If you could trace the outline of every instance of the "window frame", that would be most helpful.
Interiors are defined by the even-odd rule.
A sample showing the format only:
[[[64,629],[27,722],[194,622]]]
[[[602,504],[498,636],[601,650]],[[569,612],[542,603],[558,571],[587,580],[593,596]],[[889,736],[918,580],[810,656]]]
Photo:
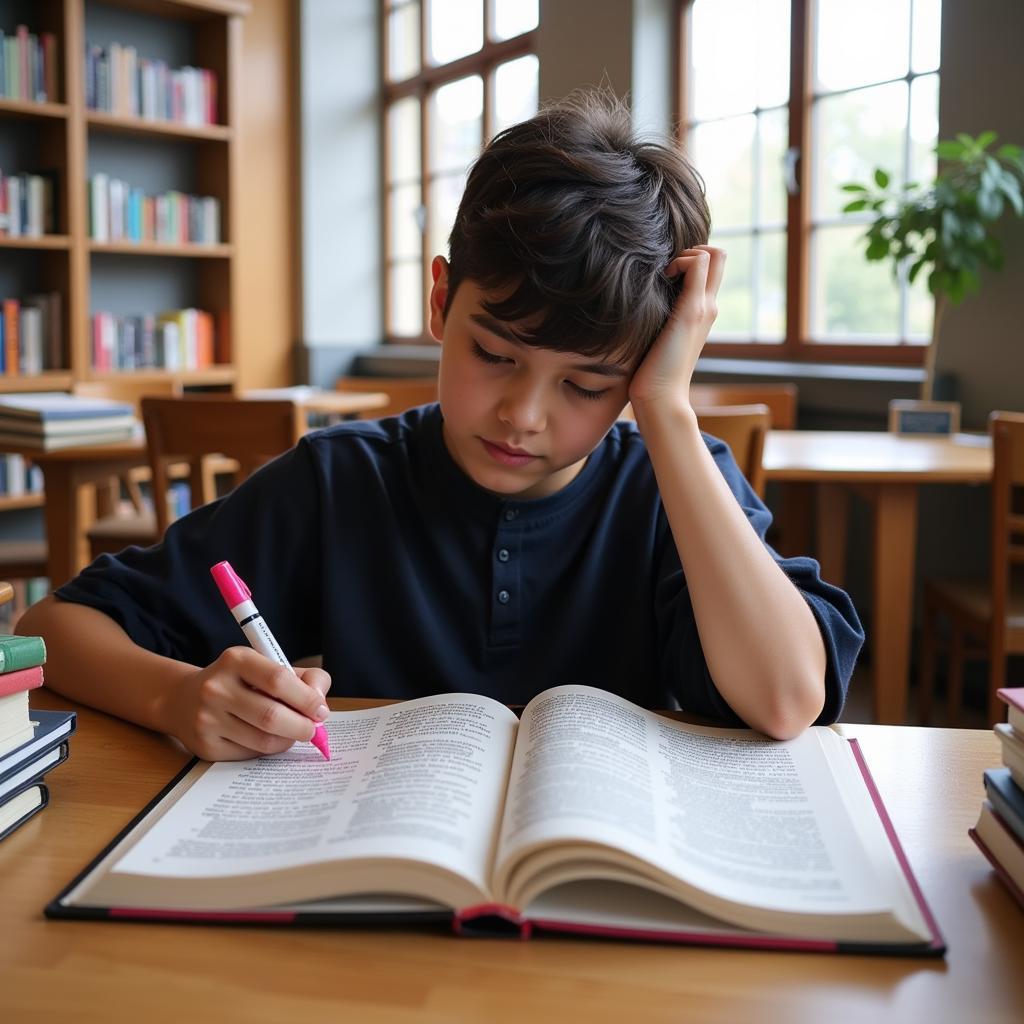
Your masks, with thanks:
[[[444,64],[431,64],[429,57],[429,8],[432,0],[419,0],[419,72],[401,81],[391,81],[388,76],[389,49],[388,16],[391,11],[416,0],[382,0],[378,6],[380,50],[381,106],[381,204],[383,285],[382,289],[384,336],[385,344],[427,344],[431,342],[427,301],[432,283],[430,265],[435,254],[428,251],[432,214],[430,200],[430,97],[440,86],[477,74],[483,80],[483,107],[481,147],[494,134],[495,106],[495,72],[500,65],[520,57],[537,54],[537,28],[505,40],[494,40],[495,0],[479,0],[484,14],[483,41],[480,49]],[[423,294],[423,330],[419,336],[394,334],[391,322],[391,268],[395,262],[391,254],[390,165],[389,112],[393,104],[408,97],[417,97],[420,108],[420,203],[425,215],[421,228],[421,271]]]
[[[890,343],[838,342],[815,342],[809,333],[810,296],[811,196],[812,181],[811,138],[812,111],[816,97],[813,87],[813,0],[790,0],[790,83],[788,148],[800,153],[793,169],[797,190],[787,197],[786,236],[786,332],[782,342],[707,342],[702,354],[710,357],[819,363],[868,364],[907,367],[923,367],[929,345],[901,340]],[[690,126],[687,89],[689,13],[695,0],[677,0],[675,81],[674,98],[678,115],[676,122],[677,141],[683,147]],[[908,71],[907,81],[921,76]],[[941,84],[941,65],[937,71]]]

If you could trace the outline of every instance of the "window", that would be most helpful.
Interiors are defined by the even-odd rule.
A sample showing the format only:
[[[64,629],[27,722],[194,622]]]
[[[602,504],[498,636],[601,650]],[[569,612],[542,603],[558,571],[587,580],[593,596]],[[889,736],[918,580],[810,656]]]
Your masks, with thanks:
[[[888,263],[867,263],[861,238],[870,215],[841,213],[849,197],[839,186],[854,179],[867,183],[876,165],[893,172],[894,184],[927,181],[936,171],[933,149],[938,136],[938,77],[941,0],[704,0],[680,0],[682,49],[680,95],[686,149],[706,181],[713,228],[711,243],[728,250],[728,262],[708,351],[720,355],[920,364],[930,334],[933,305],[922,274],[913,285],[893,280]]]
[[[382,4],[384,49],[385,297],[386,335],[391,341],[416,341],[425,337],[425,307],[430,278],[430,262],[435,254],[447,255],[447,241],[470,166],[485,142],[501,129],[535,114],[538,104],[538,61],[534,52],[539,0],[387,0]]]

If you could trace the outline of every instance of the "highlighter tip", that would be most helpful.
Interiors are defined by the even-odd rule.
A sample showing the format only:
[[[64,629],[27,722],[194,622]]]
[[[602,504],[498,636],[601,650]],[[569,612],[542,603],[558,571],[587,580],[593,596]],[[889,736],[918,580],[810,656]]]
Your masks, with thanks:
[[[310,742],[320,751],[325,760],[330,761],[331,757],[327,731],[323,725],[318,725]]]

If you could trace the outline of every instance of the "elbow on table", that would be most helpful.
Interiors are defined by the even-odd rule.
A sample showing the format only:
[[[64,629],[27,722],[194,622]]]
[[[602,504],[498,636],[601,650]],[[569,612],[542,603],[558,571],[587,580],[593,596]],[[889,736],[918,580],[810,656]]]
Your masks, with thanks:
[[[770,696],[757,709],[756,720],[747,723],[773,739],[782,741],[795,738],[812,725],[818,718],[823,710],[825,699],[824,679],[813,675],[798,684],[789,679],[785,687],[771,687],[766,689]]]

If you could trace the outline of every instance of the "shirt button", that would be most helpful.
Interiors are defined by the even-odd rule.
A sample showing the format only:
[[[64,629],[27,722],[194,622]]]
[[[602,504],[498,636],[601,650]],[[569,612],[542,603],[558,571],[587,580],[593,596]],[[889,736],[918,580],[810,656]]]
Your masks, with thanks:
[[[503,548],[498,551],[497,556],[500,562],[504,563],[509,561],[510,554],[507,548]]]
[[[509,591],[503,589],[499,591],[497,595],[498,600],[502,605],[507,604],[510,600],[511,595],[510,595]]]
[[[511,521],[515,519],[518,515],[518,509],[514,508],[509,508],[505,510],[504,517],[506,521]]]

